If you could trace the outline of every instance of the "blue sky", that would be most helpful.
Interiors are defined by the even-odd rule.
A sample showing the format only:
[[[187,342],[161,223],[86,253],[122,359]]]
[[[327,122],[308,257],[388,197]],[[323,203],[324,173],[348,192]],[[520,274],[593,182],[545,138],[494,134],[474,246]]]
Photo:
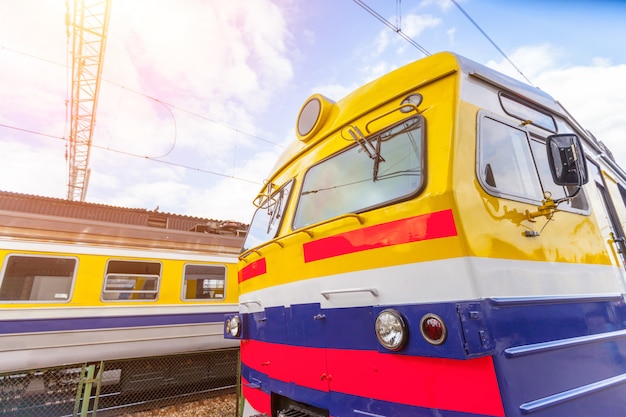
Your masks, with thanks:
[[[91,175],[86,201],[125,207],[136,207],[225,220],[249,221],[254,210],[251,203],[281,150],[294,136],[295,118],[302,103],[315,92],[337,100],[358,86],[397,67],[423,57],[423,53],[380,22],[353,0],[113,0],[90,163]],[[622,166],[626,168],[626,144],[622,137],[626,129],[626,24],[626,1],[516,1],[456,0],[463,9],[497,45],[533,85],[555,96],[584,127],[609,146]],[[65,24],[65,0],[0,0],[0,190],[66,198],[68,169],[65,157],[68,47]],[[519,78],[523,77],[451,1],[363,0],[367,5],[429,52],[452,51]]]

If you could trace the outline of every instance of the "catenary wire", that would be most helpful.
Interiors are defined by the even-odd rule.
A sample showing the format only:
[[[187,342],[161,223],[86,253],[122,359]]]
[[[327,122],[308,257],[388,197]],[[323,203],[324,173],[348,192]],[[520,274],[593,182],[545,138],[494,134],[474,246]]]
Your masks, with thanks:
[[[396,26],[387,20],[371,8],[361,0],[352,0],[357,4],[369,13],[396,33],[416,48],[426,56],[431,55],[430,52],[423,47],[403,32],[401,28]]]
[[[128,87],[120,83],[102,78],[103,81],[121,88],[133,93],[158,102],[169,107],[169,109],[175,109],[201,119],[235,132],[252,138],[285,150],[285,146],[274,142],[251,133],[242,130],[222,122],[217,121],[204,115],[159,99]],[[61,64],[57,62],[26,53],[1,45],[0,46],[0,50],[4,50],[58,66],[68,68],[68,64]]]
[[[530,85],[534,85],[532,83],[522,72],[512,61],[485,32],[471,17],[455,0],[450,0],[461,12],[477,29],[496,49],[515,69]]]
[[[217,172],[173,162],[156,159],[152,157],[106,147],[93,144],[91,146],[95,148],[128,156],[149,160],[168,165],[204,173],[223,177],[253,184],[261,185],[261,182],[243,178],[232,175],[228,175]],[[65,141],[64,137],[44,133],[0,123],[0,127],[10,129],[54,139]]]

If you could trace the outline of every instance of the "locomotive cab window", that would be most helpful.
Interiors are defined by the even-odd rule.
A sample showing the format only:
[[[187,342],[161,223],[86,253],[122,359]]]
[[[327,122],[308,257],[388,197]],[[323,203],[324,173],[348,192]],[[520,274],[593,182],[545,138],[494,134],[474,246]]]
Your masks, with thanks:
[[[226,267],[218,265],[186,265],[184,271],[183,296],[183,300],[221,300],[225,298],[225,293]]]
[[[73,258],[16,255],[9,255],[4,266],[0,286],[0,302],[13,301],[49,301],[64,302],[69,300],[76,273],[77,260]]]
[[[507,114],[518,119],[523,122],[531,124],[553,133],[557,132],[556,124],[552,116],[522,103],[519,101],[502,94],[499,97],[502,108]]]
[[[493,117],[483,116],[479,117],[478,138],[478,177],[484,189],[490,194],[500,197],[523,201],[533,204],[539,205],[545,197],[544,193],[548,193],[553,200],[558,200],[574,194],[576,187],[566,187],[555,184],[552,178],[547,157],[545,141],[537,137],[531,137],[528,131],[522,127],[510,125]],[[576,197],[570,200],[565,200],[559,205],[559,209],[581,213],[588,212],[589,206],[584,192],[580,192]]]
[[[157,262],[127,261],[112,260],[108,262],[107,267],[102,295],[102,300],[107,301],[127,301],[150,300],[156,300],[158,294],[159,284],[161,273],[161,264]]]
[[[308,170],[304,177],[293,225],[297,229],[344,214],[361,212],[410,197],[418,192],[424,184],[424,137],[423,118],[419,116],[402,121],[383,132],[362,140],[370,143],[372,151],[368,152],[364,147],[357,144],[326,159]]]
[[[272,191],[268,197],[258,202],[257,209],[254,215],[251,223],[244,243],[242,247],[242,252],[276,237],[283,220],[288,201],[290,197],[293,180],[286,183],[273,193]]]

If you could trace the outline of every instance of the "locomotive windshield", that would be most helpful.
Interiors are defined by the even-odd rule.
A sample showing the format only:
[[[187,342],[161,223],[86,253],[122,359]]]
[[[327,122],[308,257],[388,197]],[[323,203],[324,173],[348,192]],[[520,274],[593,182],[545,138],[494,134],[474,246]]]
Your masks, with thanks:
[[[360,212],[411,196],[419,190],[424,182],[424,143],[422,118],[418,116],[406,120],[375,136],[368,139],[380,157],[373,159],[366,154],[361,146],[356,145],[331,157],[312,167],[305,175],[293,224],[295,230],[342,214]]]

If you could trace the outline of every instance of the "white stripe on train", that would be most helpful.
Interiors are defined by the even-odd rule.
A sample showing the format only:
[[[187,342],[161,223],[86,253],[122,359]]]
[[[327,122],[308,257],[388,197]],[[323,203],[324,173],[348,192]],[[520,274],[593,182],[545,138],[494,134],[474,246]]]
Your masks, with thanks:
[[[493,297],[580,296],[625,293],[624,282],[615,281],[616,267],[609,265],[547,262],[471,257],[463,257],[345,273],[303,280],[240,294],[240,313],[257,312],[269,307],[296,304],[320,303],[322,308],[338,308],[377,305],[395,305],[400,304],[446,302],[452,300],[468,300]],[[268,280],[268,275],[263,275],[252,279]]]

